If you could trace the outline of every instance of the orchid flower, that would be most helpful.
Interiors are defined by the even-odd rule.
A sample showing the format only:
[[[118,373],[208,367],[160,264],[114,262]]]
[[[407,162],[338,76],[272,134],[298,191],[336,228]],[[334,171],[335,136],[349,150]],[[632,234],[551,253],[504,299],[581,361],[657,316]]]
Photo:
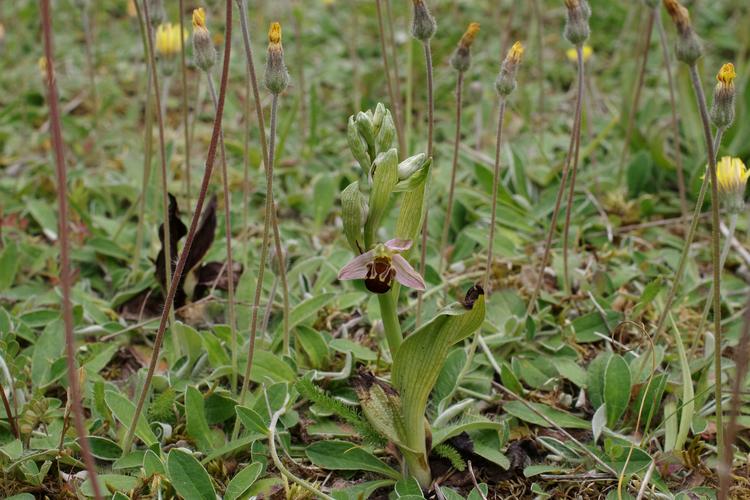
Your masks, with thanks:
[[[394,278],[402,285],[418,290],[425,290],[425,281],[400,253],[409,249],[412,245],[411,240],[392,239],[383,244],[378,244],[372,249],[354,258],[341,269],[338,276],[338,280],[364,279],[366,288],[371,292],[380,294],[388,292],[391,288],[392,282]]]

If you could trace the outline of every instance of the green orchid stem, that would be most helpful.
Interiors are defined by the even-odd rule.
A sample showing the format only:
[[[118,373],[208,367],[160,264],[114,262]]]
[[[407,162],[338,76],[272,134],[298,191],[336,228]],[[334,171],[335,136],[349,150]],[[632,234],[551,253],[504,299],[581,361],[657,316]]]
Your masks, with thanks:
[[[736,230],[738,215],[737,213],[730,214],[728,237],[727,237],[722,250],[719,264],[720,270],[723,270],[730,250],[733,237]],[[694,337],[690,352],[691,356],[695,353],[700,339],[703,337],[705,325],[707,320],[709,311],[711,307],[711,300],[706,300],[698,328]],[[714,290],[714,284],[712,283],[707,297],[712,297]],[[708,345],[707,338],[704,342],[704,346]]]
[[[393,359],[403,340],[403,337],[393,293],[385,293],[383,294],[378,294],[378,300],[386,338],[392,358]]]

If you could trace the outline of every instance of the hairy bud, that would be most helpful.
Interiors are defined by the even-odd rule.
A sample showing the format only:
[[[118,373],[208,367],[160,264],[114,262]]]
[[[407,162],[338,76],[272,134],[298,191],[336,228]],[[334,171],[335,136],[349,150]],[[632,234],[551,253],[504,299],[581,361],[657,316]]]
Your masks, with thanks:
[[[714,97],[710,115],[712,122],[717,128],[724,128],[728,127],[733,123],[735,115],[735,98],[736,92],[734,82],[736,75],[734,67],[732,63],[727,63],[722,66],[717,76],[717,84],[714,91]]]
[[[411,30],[413,37],[423,42],[426,42],[430,40],[437,30],[437,24],[424,1],[425,0],[412,0],[413,4],[413,15],[412,30]]]
[[[192,17],[193,31],[193,46],[196,66],[205,71],[209,71],[215,63],[217,55],[216,50],[211,39],[210,33],[206,26],[205,17],[205,12],[203,8],[198,8],[193,11]]]
[[[675,24],[678,34],[678,38],[675,51],[677,59],[691,66],[702,56],[702,45],[692,26],[688,10],[677,0],[664,0],[664,6]]]
[[[283,48],[281,41],[281,25],[277,22],[273,22],[270,27],[268,36],[269,42],[267,53],[267,60],[265,72],[265,84],[268,90],[273,94],[278,95],[286,89],[289,83],[289,75],[284,60]]]
[[[591,10],[586,0],[565,0],[565,5],[567,9],[567,17],[564,32],[564,37],[571,43],[575,45],[581,44],[587,40],[590,34],[589,19],[591,15]]]
[[[469,69],[471,62],[471,54],[470,49],[480,29],[479,23],[472,22],[468,27],[466,31],[460,40],[457,48],[451,58],[450,61],[451,66],[458,72],[464,72]]]
[[[515,42],[507,54],[497,78],[495,84],[497,92],[502,96],[506,96],[513,92],[517,85],[516,80],[517,71],[519,66],[524,49],[520,42]]]

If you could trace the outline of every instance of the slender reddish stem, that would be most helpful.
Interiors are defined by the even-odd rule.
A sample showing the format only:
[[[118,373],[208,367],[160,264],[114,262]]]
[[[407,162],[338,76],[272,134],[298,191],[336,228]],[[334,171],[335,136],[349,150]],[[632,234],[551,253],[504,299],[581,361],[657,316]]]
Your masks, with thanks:
[[[186,57],[185,44],[185,37],[180,35],[180,49],[182,96],[182,109],[184,134],[185,164],[185,189],[186,205],[190,207],[191,195],[191,146],[189,126],[189,114],[187,92],[188,94]],[[179,13],[180,33],[184,34],[184,0],[179,0]]]
[[[450,184],[446,210],[446,217],[439,249],[441,256],[441,263],[440,268],[441,274],[448,262],[447,255],[447,245],[452,216],[458,161],[458,152],[460,144],[461,134],[462,101],[464,73],[459,71],[457,77],[455,96],[456,96],[456,122]]]
[[[68,225],[67,178],[58,97],[54,72],[53,41],[52,24],[49,0],[41,0],[42,23],[46,64],[48,101],[50,117],[50,128],[56,167],[60,256],[60,282],[62,293],[62,312],[65,332],[67,373],[74,421],[83,459],[91,482],[94,495],[97,500],[102,498],[95,465],[88,441],[81,398],[81,393],[76,365],[71,294],[71,276]]]

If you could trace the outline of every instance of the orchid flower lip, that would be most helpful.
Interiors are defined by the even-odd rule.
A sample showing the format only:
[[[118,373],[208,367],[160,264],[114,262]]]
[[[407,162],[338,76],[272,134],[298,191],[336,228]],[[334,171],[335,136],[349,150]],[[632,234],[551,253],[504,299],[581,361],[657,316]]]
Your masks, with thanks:
[[[390,290],[394,279],[402,285],[418,290],[424,290],[426,286],[424,280],[419,274],[400,253],[408,250],[412,245],[411,240],[392,239],[383,244],[378,244],[372,249],[354,258],[341,269],[338,275],[338,280],[346,280],[363,279],[368,290],[374,293],[384,293]]]

